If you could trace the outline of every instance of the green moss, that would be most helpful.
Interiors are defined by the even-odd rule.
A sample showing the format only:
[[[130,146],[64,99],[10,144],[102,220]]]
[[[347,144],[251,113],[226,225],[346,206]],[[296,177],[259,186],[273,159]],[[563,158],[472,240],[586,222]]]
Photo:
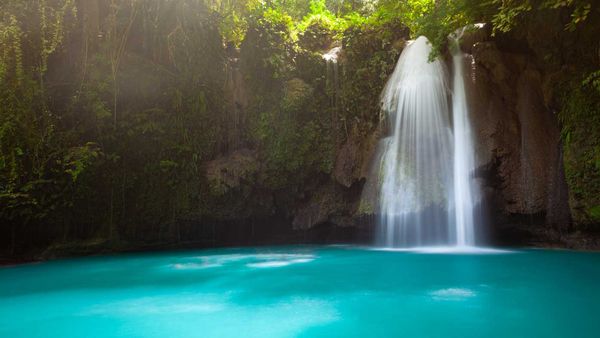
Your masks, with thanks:
[[[588,215],[591,217],[592,221],[600,223],[600,205],[597,205],[592,207],[587,210]]]
[[[361,200],[357,211],[356,214],[360,216],[365,215],[372,215],[375,213],[374,206],[370,203],[364,200]]]
[[[581,85],[581,81],[571,81],[564,89],[562,109],[559,115],[562,126],[562,137],[564,145],[564,158],[565,172],[570,192],[570,202],[575,222],[581,226],[585,226],[600,222],[598,205],[600,205],[600,91],[588,84]]]

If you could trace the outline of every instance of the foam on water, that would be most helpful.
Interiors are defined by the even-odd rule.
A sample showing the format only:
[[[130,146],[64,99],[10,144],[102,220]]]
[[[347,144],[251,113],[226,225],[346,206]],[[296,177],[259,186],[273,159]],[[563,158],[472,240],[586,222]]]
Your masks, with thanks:
[[[302,258],[300,259],[295,259],[280,261],[275,260],[255,263],[251,263],[247,264],[248,267],[259,268],[264,268],[281,267],[291,265],[291,264],[306,263],[313,261],[315,259],[309,258]]]
[[[261,253],[255,254],[243,254],[215,255],[201,256],[190,258],[186,258],[185,261],[172,264],[170,266],[175,269],[180,270],[192,270],[222,267],[229,264],[233,264],[241,262],[246,264],[245,266],[253,268],[270,268],[287,266],[293,264],[312,262],[316,257],[312,254],[299,254]]]
[[[181,270],[200,269],[204,269],[208,268],[219,267],[223,265],[221,264],[201,263],[178,263],[170,265],[175,269]]]
[[[370,249],[376,251],[401,252],[405,252],[427,254],[502,254],[517,253],[518,251],[485,247],[467,246],[425,246],[421,247],[398,248],[390,247],[374,247]]]
[[[430,295],[434,300],[462,300],[466,298],[470,298],[476,296],[475,292],[469,289],[459,288],[445,288],[447,289],[442,289],[431,292]]]

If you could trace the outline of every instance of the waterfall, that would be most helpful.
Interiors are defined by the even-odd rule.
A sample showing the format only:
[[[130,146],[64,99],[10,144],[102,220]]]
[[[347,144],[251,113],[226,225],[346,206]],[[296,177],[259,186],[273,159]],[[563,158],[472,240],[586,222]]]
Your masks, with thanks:
[[[335,46],[321,56],[326,64],[326,80],[325,85],[326,93],[330,99],[331,123],[335,131],[338,129],[340,102],[340,83],[338,59],[342,50],[341,46]],[[335,134],[335,141],[337,144],[337,134]]]
[[[383,119],[386,135],[380,142],[381,158],[379,172],[379,224],[378,241],[380,245],[391,247],[407,247],[441,245],[474,246],[474,193],[472,171],[474,166],[473,151],[462,69],[462,57],[459,50],[454,55],[454,69],[452,106],[449,105],[449,85],[444,64],[438,59],[430,61],[431,46],[425,37],[419,37],[407,46],[400,57],[395,69],[382,94],[382,110],[385,115]]]
[[[384,89],[382,100],[382,109],[386,114],[385,119],[390,135],[383,140],[382,175],[380,194],[380,230],[381,242],[386,246],[420,246],[446,243],[451,230],[451,202],[453,198],[452,175],[452,135],[450,125],[445,67],[440,60],[427,61],[432,48],[426,38],[420,37],[405,48],[388,83]]]
[[[454,147],[454,192],[456,235],[456,246],[470,246],[475,244],[474,226],[475,210],[476,205],[479,201],[479,197],[477,184],[471,175],[475,168],[473,141],[464,81],[464,57],[460,47],[459,41],[465,29],[461,29],[451,37],[453,55],[452,55],[454,71],[453,76],[453,95],[452,100]]]
[[[339,70],[338,59],[341,52],[341,47],[337,46],[332,48],[324,54],[322,56],[326,63],[327,68],[326,75],[326,87],[327,92],[331,99],[331,104],[333,108],[337,108],[339,105],[339,94],[340,90],[339,75]]]

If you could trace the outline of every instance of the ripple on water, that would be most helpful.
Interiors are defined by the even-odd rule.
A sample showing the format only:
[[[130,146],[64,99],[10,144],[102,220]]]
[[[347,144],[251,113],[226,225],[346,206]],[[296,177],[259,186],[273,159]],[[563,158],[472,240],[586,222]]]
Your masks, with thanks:
[[[189,258],[182,262],[171,264],[170,267],[177,270],[194,270],[221,267],[228,264],[240,262],[244,262],[247,267],[254,268],[269,268],[282,267],[294,264],[307,263],[314,261],[317,257],[312,254],[290,254],[271,253],[267,254],[234,254],[224,255],[202,256]]]
[[[476,294],[473,290],[462,288],[447,288],[445,289],[441,289],[431,292],[430,291],[430,296],[435,300],[448,300],[453,301],[462,300],[476,296]]]

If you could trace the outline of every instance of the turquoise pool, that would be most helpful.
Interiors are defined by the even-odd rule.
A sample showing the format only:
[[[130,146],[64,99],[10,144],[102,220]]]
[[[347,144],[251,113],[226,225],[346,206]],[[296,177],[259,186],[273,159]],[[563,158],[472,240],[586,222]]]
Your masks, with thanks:
[[[0,268],[0,337],[600,337],[600,254],[567,251],[527,250],[450,253],[434,251],[386,251],[347,246],[292,246],[209,250],[70,259]]]

